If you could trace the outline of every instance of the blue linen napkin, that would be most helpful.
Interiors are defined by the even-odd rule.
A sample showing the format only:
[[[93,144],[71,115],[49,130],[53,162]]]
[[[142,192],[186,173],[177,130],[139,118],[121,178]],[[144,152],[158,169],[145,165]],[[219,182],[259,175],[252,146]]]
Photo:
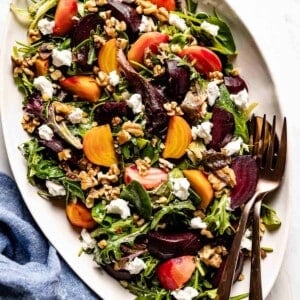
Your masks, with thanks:
[[[77,276],[70,268],[60,257],[44,236],[35,223],[25,205],[15,183],[11,178],[0,172],[0,299],[99,299]]]

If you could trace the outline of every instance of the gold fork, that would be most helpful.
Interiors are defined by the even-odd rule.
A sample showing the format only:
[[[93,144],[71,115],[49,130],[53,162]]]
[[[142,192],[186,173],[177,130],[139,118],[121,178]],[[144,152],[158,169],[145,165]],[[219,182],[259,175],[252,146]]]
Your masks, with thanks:
[[[237,230],[228,256],[225,265],[217,292],[216,300],[228,300],[230,296],[231,287],[233,283],[233,279],[242,240],[246,227],[248,218],[251,210],[256,200],[262,199],[269,193],[279,187],[283,176],[285,167],[287,143],[286,132],[286,119],[284,118],[282,130],[282,135],[278,153],[274,152],[276,139],[275,128],[276,118],[274,115],[271,131],[271,138],[268,144],[267,151],[264,151],[265,147],[263,146],[266,140],[265,128],[267,123],[265,115],[263,121],[263,125],[260,129],[258,126],[253,126],[256,122],[255,117],[252,119],[252,128],[251,139],[255,141],[259,146],[255,145],[253,148],[253,154],[256,158],[260,167],[259,178],[256,190],[253,196],[246,204],[243,209]],[[276,156],[276,163],[274,166],[273,164]],[[258,271],[260,272],[260,267]]]
[[[286,159],[287,143],[287,128],[286,119],[284,119],[281,135],[279,143],[279,148],[277,148],[278,138],[276,134],[276,118],[274,115],[271,127],[271,133],[267,130],[270,128],[264,115],[261,131],[261,134],[258,134],[258,130],[254,130],[257,136],[253,136],[253,155],[259,164],[261,176],[263,172],[263,180],[260,180],[257,189],[263,191],[258,201],[255,202],[253,213],[252,236],[251,264],[250,287],[249,300],[262,300],[263,298],[261,278],[261,270],[260,259],[261,255],[260,246],[260,213],[262,201],[268,192],[263,192],[265,186],[268,184],[270,188],[276,189],[280,185],[284,172]],[[263,147],[263,149],[259,149],[259,147]]]

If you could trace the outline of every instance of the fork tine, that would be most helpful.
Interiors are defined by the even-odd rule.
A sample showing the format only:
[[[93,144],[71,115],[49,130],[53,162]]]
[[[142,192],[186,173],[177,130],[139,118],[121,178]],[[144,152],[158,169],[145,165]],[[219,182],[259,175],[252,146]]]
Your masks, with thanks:
[[[264,147],[265,143],[267,126],[266,116],[264,113],[262,126],[260,131],[258,130],[255,131],[255,139],[256,151],[254,156],[256,159],[259,166],[260,167],[262,167],[264,152]]]
[[[284,172],[286,160],[287,144],[287,125],[286,116],[283,121],[283,125],[281,135],[280,143],[278,153],[278,158],[276,162],[275,171],[277,176],[282,176]]]
[[[274,116],[271,128],[271,136],[269,141],[267,141],[267,145],[266,160],[265,164],[267,169],[272,169],[273,165],[274,157],[274,153],[275,145],[277,141],[276,130],[276,116]]]

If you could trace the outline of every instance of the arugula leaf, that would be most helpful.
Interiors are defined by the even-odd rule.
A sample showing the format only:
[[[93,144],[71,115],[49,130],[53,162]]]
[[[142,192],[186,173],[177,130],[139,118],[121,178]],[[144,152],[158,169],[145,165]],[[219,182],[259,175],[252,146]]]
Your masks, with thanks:
[[[219,53],[227,56],[232,55],[237,55],[236,47],[230,27],[226,23],[216,16],[210,16],[204,13],[199,13],[196,15],[191,14],[187,15],[180,12],[175,12],[186,21],[187,25],[191,30],[191,34],[213,51],[219,52]],[[201,24],[205,21],[219,27],[218,33],[215,37],[201,28]]]
[[[281,222],[275,210],[269,206],[265,204],[262,204],[261,210],[261,214],[262,220],[266,227],[270,230],[274,230],[278,229],[281,225]]]
[[[184,210],[195,210],[195,208],[191,201],[175,201],[166,206],[162,207],[159,211],[154,214],[153,219],[151,223],[151,229],[155,229],[159,223],[161,219],[165,216],[169,214],[182,214]]]
[[[216,106],[226,110],[230,112],[233,115],[235,123],[235,136],[240,136],[246,144],[249,140],[249,134],[247,125],[247,121],[245,117],[243,115],[236,107],[233,101],[231,100],[230,95],[225,85],[223,83],[220,87],[220,96],[218,100],[216,102]]]
[[[96,262],[101,265],[106,264],[110,264],[115,260],[119,260],[122,256],[122,252],[120,248],[122,244],[128,243],[129,244],[133,244],[137,236],[144,234],[148,231],[149,227],[149,223],[145,223],[143,226],[139,227],[136,226],[131,218],[124,220],[116,220],[112,221],[112,217],[106,216],[102,222],[102,225],[104,225],[107,218],[110,218],[111,226],[104,226],[97,229],[91,233],[92,238],[93,237],[105,235],[107,236],[107,246],[103,249],[96,247],[94,251],[94,258]]]
[[[45,179],[43,180],[62,178],[64,174],[63,170],[58,167],[56,162],[50,159],[46,159],[43,157],[42,150],[44,150],[44,147],[39,146],[37,139],[33,139],[24,143],[22,147],[23,154],[27,161],[27,176],[30,183],[34,185],[34,178]]]
[[[121,198],[128,201],[137,209],[139,215],[140,215],[147,220],[151,218],[152,214],[151,200],[148,193],[147,192],[139,182],[135,180],[132,180],[122,191],[120,195]]]
[[[227,210],[228,204],[228,197],[227,195],[223,195],[220,199],[215,199],[207,215],[204,219],[203,221],[208,224],[209,229],[222,235],[227,231],[225,230],[232,228],[230,221],[230,214]]]

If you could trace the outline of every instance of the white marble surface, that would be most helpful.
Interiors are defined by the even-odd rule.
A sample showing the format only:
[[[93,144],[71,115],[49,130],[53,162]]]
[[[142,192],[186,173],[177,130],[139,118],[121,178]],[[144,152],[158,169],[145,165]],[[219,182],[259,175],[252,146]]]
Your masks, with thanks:
[[[299,114],[297,107],[299,107],[300,96],[298,96],[299,87],[300,53],[300,20],[299,16],[300,8],[300,0],[287,0],[283,1],[273,0],[228,0],[228,3],[232,5],[251,31],[262,51],[273,74],[280,98],[282,97],[288,101],[286,110],[287,114],[289,129],[289,148],[293,147],[292,155],[294,171],[295,170],[300,170],[300,163],[299,152],[295,149],[300,149],[300,123],[298,122]],[[300,179],[300,172],[297,171],[293,179],[293,194],[291,214],[290,232],[285,259],[283,263],[277,280],[267,300],[295,300],[299,299],[300,289],[300,243],[299,239],[300,227],[299,217],[300,207],[300,193],[297,188],[296,181]],[[11,174],[5,151],[1,126],[0,123],[0,171]],[[3,37],[5,19],[9,12],[9,0],[1,0],[0,5],[0,37]],[[5,45],[1,44],[0,52]]]

